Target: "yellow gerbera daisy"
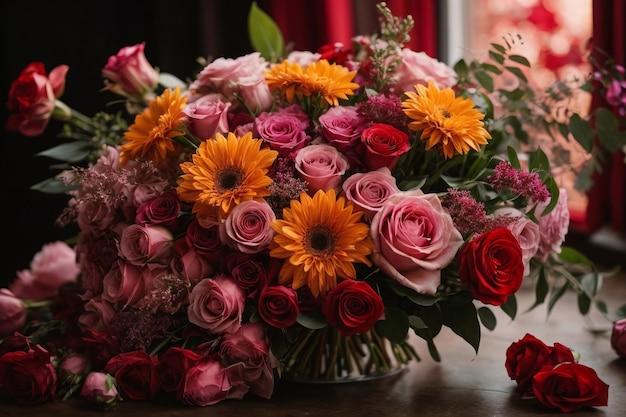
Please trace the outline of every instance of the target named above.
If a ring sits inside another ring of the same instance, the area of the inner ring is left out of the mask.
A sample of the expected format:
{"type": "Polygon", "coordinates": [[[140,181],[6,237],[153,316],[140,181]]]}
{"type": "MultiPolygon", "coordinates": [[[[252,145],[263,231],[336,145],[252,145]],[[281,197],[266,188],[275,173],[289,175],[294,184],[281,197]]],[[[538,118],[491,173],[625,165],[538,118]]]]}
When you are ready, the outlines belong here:
{"type": "Polygon", "coordinates": [[[174,90],[166,89],[163,94],[150,102],[148,108],[135,117],[134,123],[124,135],[120,153],[120,164],[124,165],[132,159],[151,160],[159,169],[167,169],[172,162],[176,162],[183,148],[173,139],[184,134],[180,129],[182,122],[183,112],[187,99],[185,95],[181,97],[179,87],[174,90]]]}
{"type": "Polygon", "coordinates": [[[271,90],[279,90],[287,98],[288,102],[293,102],[295,97],[303,97],[321,96],[330,106],[339,106],[339,99],[347,100],[349,96],[354,95],[354,90],[359,88],[359,84],[351,82],[356,75],[356,71],[349,71],[346,67],[336,64],[331,64],[326,60],[321,60],[310,64],[304,68],[297,64],[285,60],[280,64],[275,65],[265,72],[265,79],[271,90]]]}
{"type": "Polygon", "coordinates": [[[252,200],[260,200],[270,194],[268,187],[272,182],[271,178],[267,174],[277,156],[278,152],[265,148],[261,148],[263,141],[252,137],[250,132],[241,137],[229,132],[227,137],[217,133],[215,139],[209,139],[202,142],[192,157],[192,162],[183,162],[180,166],[183,172],[177,189],[180,197],[184,201],[194,203],[193,212],[205,217],[211,217],[212,212],[216,210],[218,219],[225,218],[233,207],[243,201],[252,200]]]}
{"type": "Polygon", "coordinates": [[[469,98],[457,97],[451,88],[440,89],[430,80],[428,86],[418,85],[414,86],[417,92],[404,92],[409,97],[402,102],[403,112],[413,120],[409,125],[410,130],[421,131],[421,139],[426,141],[425,149],[429,150],[436,145],[440,145],[446,159],[450,158],[457,154],[465,154],[469,152],[470,148],[479,151],[481,145],[487,144],[487,139],[491,138],[490,134],[484,127],[483,119],[484,115],[476,109],[473,101],[469,98]]]}
{"type": "Polygon", "coordinates": [[[294,290],[307,285],[314,296],[324,295],[337,285],[337,277],[351,279],[356,278],[355,261],[371,266],[367,256],[372,253],[373,248],[369,233],[369,227],[361,221],[362,213],[353,210],[353,205],[343,197],[337,198],[334,190],[319,190],[312,198],[304,192],[300,196],[300,201],[292,200],[290,207],[283,210],[283,219],[272,221],[272,228],[275,232],[271,256],[285,260],[279,274],[279,283],[291,283],[294,290]]]}

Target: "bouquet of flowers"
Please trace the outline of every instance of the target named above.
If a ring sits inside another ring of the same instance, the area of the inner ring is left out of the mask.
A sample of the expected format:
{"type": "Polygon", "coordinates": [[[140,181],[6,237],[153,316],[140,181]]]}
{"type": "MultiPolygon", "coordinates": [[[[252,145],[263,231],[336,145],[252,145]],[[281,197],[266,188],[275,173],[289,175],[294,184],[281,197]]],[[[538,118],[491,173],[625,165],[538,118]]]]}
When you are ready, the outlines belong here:
{"type": "MultiPolygon", "coordinates": [[[[408,336],[425,339],[430,356],[440,361],[435,337],[446,325],[478,353],[482,327],[492,331],[497,323],[492,308],[502,308],[512,320],[518,312],[515,294],[526,281],[536,286],[536,306],[542,304],[552,289],[551,306],[568,290],[577,291],[581,314],[587,313],[596,300],[603,276],[583,254],[562,245],[568,226],[567,194],[552,178],[549,161],[543,150],[524,147],[523,133],[536,115],[523,105],[529,100],[540,103],[524,77],[525,58],[513,53],[514,43],[492,44],[492,62],[459,62],[454,68],[405,47],[413,18],[397,18],[380,2],[380,33],[355,37],[352,45],[324,45],[316,52],[287,50],[275,22],[253,4],[250,13],[250,33],[255,52],[233,59],[219,58],[208,62],[187,82],[157,70],[146,60],[143,43],[125,47],[109,59],[102,71],[106,91],[124,98],[119,112],[85,116],[61,101],[68,66],[61,65],[47,73],[42,63],[31,63],[11,86],[7,127],[31,137],[42,134],[51,118],[65,121],[62,136],[71,140],[43,153],[61,162],[61,173],[35,187],[45,192],[66,192],[71,198],[58,223],[79,225],[76,241],[50,243],[0,296],[9,313],[0,318],[0,392],[26,405],[78,393],[109,406],[122,398],[147,401],[164,392],[184,404],[207,405],[251,394],[270,399],[276,377],[315,380],[365,379],[395,370],[420,357],[408,336]],[[508,91],[493,84],[503,72],[519,82],[508,91]],[[28,392],[19,391],[10,379],[38,380],[28,392]]],[[[545,130],[587,139],[589,123],[576,114],[565,121],[542,117],[545,130]]]]}

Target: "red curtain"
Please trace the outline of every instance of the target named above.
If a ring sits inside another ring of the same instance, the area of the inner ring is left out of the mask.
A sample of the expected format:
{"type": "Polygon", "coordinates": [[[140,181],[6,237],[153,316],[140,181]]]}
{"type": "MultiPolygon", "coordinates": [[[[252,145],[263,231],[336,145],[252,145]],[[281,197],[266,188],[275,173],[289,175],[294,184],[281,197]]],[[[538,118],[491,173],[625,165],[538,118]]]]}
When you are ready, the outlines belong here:
{"type": "MultiPolygon", "coordinates": [[[[276,21],[282,32],[286,42],[293,42],[294,49],[315,51],[322,45],[333,42],[341,42],[349,46],[352,37],[360,34],[367,35],[378,29],[377,13],[375,7],[379,1],[361,0],[304,0],[300,1],[286,0],[259,0],[259,5],[264,10],[276,21]],[[371,29],[367,32],[357,32],[357,27],[371,29]],[[357,15],[359,19],[368,21],[357,21],[357,15]]],[[[410,34],[411,40],[407,47],[417,51],[423,51],[436,58],[438,50],[437,35],[437,0],[386,0],[388,7],[395,16],[402,17],[409,15],[413,16],[415,23],[414,27],[410,34]]]]}
{"type": "MultiPolygon", "coordinates": [[[[594,175],[594,185],[588,194],[588,203],[586,217],[586,232],[591,233],[604,226],[608,226],[616,232],[626,232],[626,165],[623,152],[618,152],[603,166],[603,173],[594,175]]],[[[626,7],[626,1],[593,0],[593,45],[610,54],[617,64],[625,65],[626,59],[626,7]]],[[[593,97],[592,106],[607,105],[602,96],[593,97]]]]}

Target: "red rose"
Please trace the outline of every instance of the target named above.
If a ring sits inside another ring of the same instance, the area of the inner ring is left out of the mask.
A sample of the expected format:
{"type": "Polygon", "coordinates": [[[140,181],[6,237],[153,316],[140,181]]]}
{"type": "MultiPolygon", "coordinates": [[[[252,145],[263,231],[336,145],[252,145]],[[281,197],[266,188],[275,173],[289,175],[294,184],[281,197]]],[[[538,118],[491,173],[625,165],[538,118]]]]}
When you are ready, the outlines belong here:
{"type": "Polygon", "coordinates": [[[57,384],[57,375],[47,350],[38,345],[26,352],[22,351],[7,352],[0,357],[0,392],[19,404],[27,405],[41,403],[53,398],[56,392],[57,384]]]}
{"type": "Polygon", "coordinates": [[[546,366],[550,368],[561,362],[570,362],[575,360],[571,349],[559,343],[555,343],[554,347],[550,347],[543,342],[532,335],[527,333],[523,338],[518,341],[511,344],[506,352],[506,357],[505,366],[508,374],[511,379],[517,382],[519,391],[523,393],[528,393],[532,391],[532,379],[534,375],[546,366]]]}
{"type": "Polygon", "coordinates": [[[600,379],[593,369],[581,364],[573,362],[562,362],[551,369],[547,369],[539,372],[532,378],[532,389],[538,401],[549,408],[558,408],[565,413],[574,411],[583,407],[604,406],[608,405],[608,385],[600,379]]]}
{"type": "Polygon", "coordinates": [[[260,293],[258,303],[258,308],[259,314],[264,321],[270,325],[277,328],[285,328],[295,324],[298,315],[300,311],[298,304],[296,292],[291,288],[280,285],[276,285],[263,288],[260,293]]]}
{"type": "Polygon", "coordinates": [[[169,347],[159,358],[159,362],[157,366],[157,374],[160,384],[164,391],[169,392],[176,392],[177,398],[181,398],[183,391],[183,386],[186,372],[198,362],[203,356],[189,349],[185,349],[177,347],[169,347]]]}
{"type": "Polygon", "coordinates": [[[69,68],[66,64],[55,67],[47,76],[43,62],[31,62],[21,73],[18,78],[11,85],[8,100],[6,104],[11,113],[6,122],[7,129],[11,131],[18,131],[23,135],[32,137],[40,135],[47,126],[55,108],[56,101],[64,92],[66,74],[69,68]]]}
{"type": "Polygon", "coordinates": [[[322,312],[329,324],[339,330],[341,334],[345,337],[369,331],[378,320],[382,317],[384,310],[384,305],[382,299],[379,294],[374,291],[370,285],[363,281],[345,280],[340,283],[327,294],[322,305],[322,312]]]}
{"type": "Polygon", "coordinates": [[[362,132],[361,136],[362,152],[365,164],[369,171],[373,171],[383,167],[393,170],[400,156],[405,153],[410,149],[409,137],[406,133],[390,125],[379,123],[374,123],[362,132]]]}
{"type": "Polygon", "coordinates": [[[466,243],[461,252],[459,274],[461,280],[470,290],[474,297],[484,303],[498,306],[507,301],[508,297],[516,292],[521,286],[524,270],[521,247],[511,231],[505,227],[501,227],[476,236],[466,243]]]}
{"type": "Polygon", "coordinates": [[[104,373],[110,373],[115,379],[121,392],[126,395],[129,399],[136,400],[148,400],[154,398],[159,389],[159,384],[156,368],[158,364],[158,359],[144,351],[132,351],[119,354],[109,360],[104,369],[104,373]]]}

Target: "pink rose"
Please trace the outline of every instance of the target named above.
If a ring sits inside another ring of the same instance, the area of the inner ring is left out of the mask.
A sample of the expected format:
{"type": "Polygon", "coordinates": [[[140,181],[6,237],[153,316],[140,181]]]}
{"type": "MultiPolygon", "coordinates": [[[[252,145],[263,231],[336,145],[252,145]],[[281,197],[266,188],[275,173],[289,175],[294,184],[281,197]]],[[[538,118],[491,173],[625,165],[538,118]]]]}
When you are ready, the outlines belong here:
{"type": "Polygon", "coordinates": [[[72,352],[65,357],[59,365],[58,372],[59,381],[64,385],[66,384],[70,386],[83,379],[90,364],[89,357],[83,354],[72,352]]]}
{"type": "Polygon", "coordinates": [[[457,77],[456,72],[450,67],[444,63],[433,58],[424,52],[417,52],[407,48],[403,48],[400,53],[401,63],[396,69],[394,75],[395,81],[390,84],[396,95],[400,95],[404,92],[409,91],[413,91],[416,84],[427,85],[428,81],[432,81],[441,89],[451,87],[456,83],[457,77]]]}
{"type": "Polygon", "coordinates": [[[105,276],[103,282],[103,287],[102,300],[118,305],[123,309],[134,305],[145,296],[152,287],[153,276],[151,269],[134,265],[121,259],[119,259],[105,276]]]}
{"type": "Polygon", "coordinates": [[[27,312],[25,304],[8,289],[2,288],[0,291],[0,339],[11,335],[16,331],[20,330],[26,323],[27,317],[27,312]]]}
{"type": "Polygon", "coordinates": [[[228,112],[231,106],[231,102],[224,102],[221,95],[217,94],[208,94],[193,102],[187,104],[183,111],[187,120],[189,130],[199,139],[204,140],[215,137],[216,133],[225,133],[229,131],[228,118],[228,112]]]}
{"type": "Polygon", "coordinates": [[[121,399],[118,392],[115,380],[110,374],[99,372],[91,372],[86,377],[80,393],[82,397],[91,402],[113,406],[121,399]]]}
{"type": "Polygon", "coordinates": [[[292,153],[297,151],[305,146],[311,141],[311,137],[307,134],[306,130],[310,124],[309,117],[299,106],[294,104],[274,112],[265,112],[258,115],[255,120],[254,125],[254,134],[262,139],[273,149],[279,152],[279,155],[285,157],[292,153]]]}
{"type": "Polygon", "coordinates": [[[515,218],[515,220],[507,224],[507,228],[511,231],[518,242],[522,250],[522,259],[524,263],[524,276],[530,272],[530,261],[536,254],[541,237],[540,226],[527,217],[520,211],[511,207],[497,209],[493,214],[497,218],[503,216],[515,218]]]}
{"type": "Polygon", "coordinates": [[[319,117],[319,121],[322,134],[328,142],[342,152],[346,154],[353,152],[356,146],[360,141],[361,133],[368,127],[368,119],[358,113],[356,106],[337,106],[331,108],[319,117]]]}
{"type": "Polygon", "coordinates": [[[224,222],[220,224],[219,229],[221,239],[226,245],[243,253],[248,254],[258,253],[268,248],[272,240],[274,233],[270,225],[275,218],[275,214],[269,204],[264,201],[249,200],[241,203],[234,207],[224,222]]]}
{"type": "Polygon", "coordinates": [[[400,191],[396,184],[396,179],[391,175],[391,171],[387,167],[383,167],[378,170],[354,174],[347,178],[342,185],[342,187],[347,199],[353,203],[356,209],[362,211],[366,220],[370,222],[373,217],[380,209],[390,196],[394,195],[400,191]]]}
{"type": "Polygon", "coordinates": [[[626,318],[623,319],[618,320],[613,323],[612,331],[610,340],[611,346],[619,357],[626,358],[626,318]]]}
{"type": "Polygon", "coordinates": [[[296,292],[292,288],[281,285],[274,285],[266,287],[261,290],[258,301],[258,311],[261,318],[270,325],[277,328],[283,329],[296,323],[297,317],[300,311],[296,292]]]}
{"type": "Polygon", "coordinates": [[[15,351],[6,353],[0,357],[0,396],[9,398],[19,404],[30,405],[41,403],[53,399],[56,393],[57,385],[57,375],[49,352],[38,344],[32,349],[26,351],[15,351]]]}
{"type": "Polygon", "coordinates": [[[150,65],[144,54],[145,42],[131,46],[127,46],[120,49],[117,54],[109,57],[107,63],[101,71],[103,77],[111,82],[108,86],[109,90],[117,94],[124,96],[142,96],[153,91],[156,88],[158,80],[158,71],[150,65]]]}
{"type": "Polygon", "coordinates": [[[410,148],[409,136],[404,132],[390,125],[382,123],[374,123],[362,132],[361,139],[362,147],[359,147],[359,154],[363,154],[365,166],[370,170],[375,170],[382,167],[386,167],[393,170],[400,156],[407,152],[410,148]]]}
{"type": "Polygon", "coordinates": [[[389,198],[374,217],[371,224],[371,234],[374,246],[372,261],[385,273],[405,286],[423,294],[435,294],[441,279],[441,270],[450,263],[463,243],[463,237],[454,226],[452,219],[441,203],[436,194],[425,194],[419,190],[396,193],[389,198]]]}
{"type": "Polygon", "coordinates": [[[223,367],[220,362],[215,360],[210,357],[203,357],[192,367],[185,373],[184,388],[181,398],[183,403],[191,405],[204,406],[216,404],[227,399],[241,399],[249,392],[249,387],[244,381],[243,376],[244,364],[240,363],[227,367],[223,367]]]}
{"type": "Polygon", "coordinates": [[[43,62],[33,62],[24,69],[16,80],[12,82],[9,92],[9,96],[6,104],[10,113],[6,123],[7,130],[19,132],[23,135],[32,137],[40,135],[47,126],[57,103],[56,101],[64,92],[66,74],[69,68],[66,64],[55,67],[47,76],[43,62]]]}
{"type": "Polygon", "coordinates": [[[171,261],[173,254],[173,238],[172,234],[167,228],[160,226],[144,226],[137,224],[132,224],[124,229],[120,237],[119,252],[120,256],[132,264],[140,266],[151,264],[166,265],[171,261]]]}
{"type": "Polygon", "coordinates": [[[76,255],[74,250],[61,240],[43,245],[42,250],[34,255],[30,265],[30,270],[23,270],[18,272],[17,280],[10,284],[9,288],[15,296],[23,299],[42,300],[54,297],[57,293],[59,287],[68,282],[76,282],[80,270],[76,260],[76,255]]]}
{"type": "Polygon", "coordinates": [[[189,89],[193,96],[202,95],[217,92],[222,94],[227,101],[232,101],[234,106],[238,104],[236,96],[241,96],[255,113],[269,109],[272,103],[272,95],[265,81],[264,73],[269,63],[257,52],[231,59],[227,58],[217,58],[205,67],[191,84],[189,89]]]}
{"type": "Polygon", "coordinates": [[[309,51],[303,51],[295,50],[297,51],[292,51],[287,55],[286,60],[292,63],[296,63],[302,67],[305,67],[311,64],[320,60],[321,54],[309,51]]]}
{"type": "Polygon", "coordinates": [[[342,178],[349,168],[349,163],[346,157],[333,146],[326,144],[319,144],[307,146],[298,151],[295,158],[295,167],[301,179],[306,180],[309,184],[308,190],[311,195],[321,189],[325,191],[332,189],[339,190],[341,184],[342,178]]]}
{"type": "Polygon", "coordinates": [[[79,316],[78,323],[83,332],[89,329],[100,331],[106,331],[110,330],[111,323],[117,311],[111,303],[102,299],[102,296],[97,296],[90,299],[84,306],[85,311],[79,316]]]}
{"type": "Polygon", "coordinates": [[[250,392],[263,398],[271,398],[274,385],[274,381],[272,367],[270,357],[270,345],[265,333],[263,326],[259,321],[255,323],[245,323],[237,332],[224,335],[220,350],[221,357],[228,363],[233,364],[242,362],[244,364],[243,377],[245,382],[250,385],[250,392]]]}
{"type": "Polygon", "coordinates": [[[183,237],[178,239],[174,242],[174,255],[170,265],[173,273],[194,285],[204,278],[213,276],[215,269],[213,265],[203,256],[196,250],[188,244],[187,240],[183,237]]]}
{"type": "Polygon", "coordinates": [[[193,288],[189,297],[188,318],[191,323],[208,330],[215,334],[230,333],[237,331],[241,325],[245,303],[245,294],[230,277],[224,275],[220,275],[213,278],[206,278],[202,280],[193,288]]]}
{"type": "Polygon", "coordinates": [[[569,229],[569,224],[570,218],[567,197],[567,189],[560,188],[559,200],[557,204],[551,212],[544,216],[540,215],[550,202],[550,199],[538,204],[534,212],[539,221],[539,227],[541,231],[541,238],[536,256],[535,257],[545,263],[552,252],[556,254],[561,253],[561,246],[569,229]]]}

